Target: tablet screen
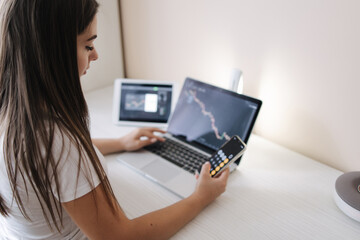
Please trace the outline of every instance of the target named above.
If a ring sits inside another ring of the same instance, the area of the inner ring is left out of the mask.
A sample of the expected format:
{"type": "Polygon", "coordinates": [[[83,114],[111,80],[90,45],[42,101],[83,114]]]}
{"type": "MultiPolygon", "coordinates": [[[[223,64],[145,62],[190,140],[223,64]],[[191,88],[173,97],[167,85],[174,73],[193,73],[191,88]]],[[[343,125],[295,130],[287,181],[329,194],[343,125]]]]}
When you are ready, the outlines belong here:
{"type": "Polygon", "coordinates": [[[173,87],[171,84],[163,84],[139,82],[122,82],[120,86],[120,99],[118,120],[121,121],[161,123],[167,123],[169,117],[171,112],[172,97],[172,93],[173,87]]]}

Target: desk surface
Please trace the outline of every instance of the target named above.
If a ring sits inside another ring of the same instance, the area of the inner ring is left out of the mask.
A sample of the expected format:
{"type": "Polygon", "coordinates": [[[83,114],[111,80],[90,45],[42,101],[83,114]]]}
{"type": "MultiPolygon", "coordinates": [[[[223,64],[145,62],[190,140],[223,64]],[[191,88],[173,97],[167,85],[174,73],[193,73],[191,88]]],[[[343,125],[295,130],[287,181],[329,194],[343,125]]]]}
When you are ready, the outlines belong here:
{"type": "MultiPolygon", "coordinates": [[[[342,172],[327,166],[273,143],[253,134],[249,141],[247,150],[238,169],[230,175],[226,192],[183,229],[178,232],[172,239],[262,239],[284,239],[288,240],[301,239],[335,239],[360,239],[360,224],[343,214],[336,206],[333,199],[335,181],[342,172]]],[[[178,197],[133,171],[116,161],[116,154],[105,157],[108,163],[109,177],[116,197],[129,218],[133,218],[166,206],[178,201],[178,197]]],[[[112,87],[108,87],[85,94],[89,108],[91,120],[91,132],[93,137],[117,137],[128,133],[132,128],[115,126],[112,122],[112,87]]]]}

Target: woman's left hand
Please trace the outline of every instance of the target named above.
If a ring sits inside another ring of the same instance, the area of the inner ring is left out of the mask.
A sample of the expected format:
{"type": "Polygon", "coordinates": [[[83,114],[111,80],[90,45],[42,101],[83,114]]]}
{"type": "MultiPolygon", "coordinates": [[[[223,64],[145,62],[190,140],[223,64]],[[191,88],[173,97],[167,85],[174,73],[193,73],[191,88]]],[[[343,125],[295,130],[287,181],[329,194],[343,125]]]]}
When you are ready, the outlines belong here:
{"type": "Polygon", "coordinates": [[[98,148],[103,155],[119,152],[128,151],[135,151],[144,147],[157,141],[164,141],[166,140],[162,137],[154,133],[165,133],[167,132],[157,128],[153,128],[147,127],[149,128],[139,128],[134,130],[128,134],[120,138],[104,139],[92,139],[93,144],[98,148]]]}
{"type": "Polygon", "coordinates": [[[134,130],[120,139],[124,151],[135,151],[153,143],[160,141],[162,142],[166,140],[164,138],[160,136],[155,134],[155,132],[162,133],[166,133],[166,131],[157,128],[145,127],[143,128],[139,128],[134,130]]]}

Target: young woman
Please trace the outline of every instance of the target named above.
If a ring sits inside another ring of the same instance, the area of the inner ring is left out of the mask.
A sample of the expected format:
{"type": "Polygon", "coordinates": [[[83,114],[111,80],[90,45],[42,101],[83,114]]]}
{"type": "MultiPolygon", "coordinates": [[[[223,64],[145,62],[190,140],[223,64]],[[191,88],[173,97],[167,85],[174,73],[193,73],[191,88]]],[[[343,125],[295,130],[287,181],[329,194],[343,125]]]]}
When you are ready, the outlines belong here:
{"type": "Polygon", "coordinates": [[[162,130],[151,128],[141,128],[119,139],[100,139],[94,140],[90,138],[87,106],[80,86],[80,77],[85,74],[91,62],[99,58],[93,43],[97,36],[96,15],[98,5],[95,0],[4,0],[0,2],[0,191],[0,225],[4,239],[167,239],[195,217],[204,208],[225,191],[228,175],[227,170],[218,178],[212,179],[209,174],[210,165],[205,163],[198,179],[197,187],[192,195],[170,206],[134,219],[128,219],[116,201],[106,174],[103,154],[125,151],[132,151],[154,142],[165,140],[153,133],[162,130]],[[141,140],[144,135],[148,140],[141,140]]]}

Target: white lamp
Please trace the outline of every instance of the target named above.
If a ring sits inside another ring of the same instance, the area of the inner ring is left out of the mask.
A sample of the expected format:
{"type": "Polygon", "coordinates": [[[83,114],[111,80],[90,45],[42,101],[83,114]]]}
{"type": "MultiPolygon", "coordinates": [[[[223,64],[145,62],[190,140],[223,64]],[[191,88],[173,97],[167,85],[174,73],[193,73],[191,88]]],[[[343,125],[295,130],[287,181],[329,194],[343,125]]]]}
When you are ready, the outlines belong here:
{"type": "Polygon", "coordinates": [[[244,93],[243,92],[243,75],[241,70],[234,68],[231,72],[229,82],[229,90],[236,92],[240,94],[244,93]]]}

